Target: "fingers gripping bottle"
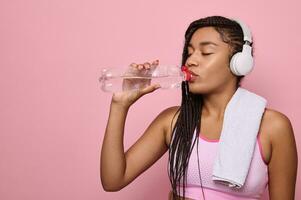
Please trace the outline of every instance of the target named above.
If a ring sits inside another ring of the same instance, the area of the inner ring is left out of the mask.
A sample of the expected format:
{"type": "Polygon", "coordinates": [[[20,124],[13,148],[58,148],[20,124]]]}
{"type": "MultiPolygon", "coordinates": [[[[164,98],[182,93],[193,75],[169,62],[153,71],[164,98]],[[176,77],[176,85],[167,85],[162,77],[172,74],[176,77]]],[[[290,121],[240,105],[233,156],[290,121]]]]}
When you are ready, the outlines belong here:
{"type": "Polygon", "coordinates": [[[142,89],[152,84],[160,84],[161,89],[168,89],[181,88],[182,81],[191,81],[193,77],[191,73],[186,66],[182,66],[181,68],[177,66],[156,66],[149,69],[138,69],[133,67],[129,67],[125,69],[117,68],[102,68],[101,75],[99,79],[101,85],[101,89],[105,92],[118,92],[135,90],[142,89]]]}

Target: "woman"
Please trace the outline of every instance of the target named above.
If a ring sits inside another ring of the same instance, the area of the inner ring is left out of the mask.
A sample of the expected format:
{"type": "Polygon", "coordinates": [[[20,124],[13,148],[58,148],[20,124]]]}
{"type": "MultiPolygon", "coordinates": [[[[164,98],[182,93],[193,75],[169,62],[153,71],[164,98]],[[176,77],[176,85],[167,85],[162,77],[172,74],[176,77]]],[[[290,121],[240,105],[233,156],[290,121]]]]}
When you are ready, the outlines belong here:
{"type": "MultiPolygon", "coordinates": [[[[142,96],[158,89],[160,85],[151,85],[138,91],[130,92],[115,93],[112,98],[109,117],[101,151],[101,179],[103,187],[106,191],[119,191],[156,162],[165,153],[169,150],[169,173],[172,189],[169,194],[169,199],[193,199],[185,196],[185,190],[182,198],[177,188],[189,174],[186,170],[191,153],[188,147],[196,141],[201,143],[202,150],[208,154],[213,153],[206,148],[216,149],[222,128],[225,107],[237,89],[243,76],[234,75],[229,68],[231,57],[237,52],[242,51],[243,41],[243,33],[239,23],[221,16],[212,16],[197,20],[191,23],[185,34],[185,43],[182,58],[182,65],[185,65],[194,76],[194,80],[188,83],[189,93],[186,96],[184,84],[182,90],[182,102],[181,106],[167,108],[156,117],[135,144],[124,153],[123,138],[125,121],[130,106],[142,96]],[[196,129],[199,133],[196,138],[193,133],[196,129]],[[180,159],[185,162],[175,162],[180,159]],[[177,145],[171,141],[177,141],[177,145]],[[177,149],[178,154],[174,153],[177,149]]],[[[270,200],[294,200],[298,161],[296,147],[292,125],[287,117],[278,111],[266,108],[263,114],[259,130],[256,149],[260,147],[261,153],[254,154],[254,158],[260,156],[262,163],[255,163],[256,167],[263,172],[261,176],[257,178],[258,183],[268,183],[270,200]]],[[[235,192],[228,189],[213,190],[202,178],[210,176],[208,171],[200,171],[201,184],[195,188],[201,192],[197,199],[206,199],[206,194],[211,195],[211,199],[207,196],[208,200],[227,199],[260,199],[265,188],[250,184],[245,186],[249,188],[248,192],[244,190],[235,192]]],[[[141,70],[147,70],[151,67],[159,64],[158,60],[151,63],[137,64],[133,62],[132,66],[141,70]]],[[[206,165],[207,158],[200,156],[199,161],[206,165]]],[[[189,186],[185,185],[182,189],[189,190],[189,186]]],[[[213,167],[207,164],[207,168],[213,167]]],[[[196,170],[199,166],[193,166],[196,170]]]]}

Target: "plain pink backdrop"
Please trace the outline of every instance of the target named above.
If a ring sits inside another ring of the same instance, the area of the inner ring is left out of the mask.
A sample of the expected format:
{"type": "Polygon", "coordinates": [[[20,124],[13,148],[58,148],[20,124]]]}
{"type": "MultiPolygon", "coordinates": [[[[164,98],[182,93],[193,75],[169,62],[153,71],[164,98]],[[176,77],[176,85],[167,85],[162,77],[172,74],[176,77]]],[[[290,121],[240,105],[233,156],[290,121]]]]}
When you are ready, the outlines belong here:
{"type": "MultiPolygon", "coordinates": [[[[191,21],[209,15],[221,15],[240,18],[246,22],[253,31],[255,51],[255,69],[243,82],[242,86],[268,99],[268,107],[280,111],[289,117],[293,125],[299,149],[301,124],[300,126],[301,111],[298,103],[301,99],[300,90],[301,36],[300,19],[300,4],[297,0],[277,1],[268,0],[264,1],[256,0],[246,2],[238,0],[226,1],[202,1],[198,0],[182,1],[170,0],[162,1],[156,0],[150,1],[134,0],[130,1],[62,0],[0,0],[0,86],[1,90],[0,107],[0,199],[10,200],[87,199],[91,200],[152,199],[166,199],[170,188],[167,172],[167,154],[125,188],[116,193],[106,192],[102,189],[99,170],[99,156],[110,104],[111,95],[101,92],[98,81],[101,67],[125,66],[133,62],[143,62],[159,59],[161,64],[180,65],[185,30],[191,21]]],[[[137,140],[155,116],[163,109],[180,103],[180,90],[168,91],[159,90],[142,98],[130,109],[127,121],[124,146],[126,150],[137,140]]],[[[296,199],[301,199],[300,180],[299,175],[296,190],[296,199]]]]}

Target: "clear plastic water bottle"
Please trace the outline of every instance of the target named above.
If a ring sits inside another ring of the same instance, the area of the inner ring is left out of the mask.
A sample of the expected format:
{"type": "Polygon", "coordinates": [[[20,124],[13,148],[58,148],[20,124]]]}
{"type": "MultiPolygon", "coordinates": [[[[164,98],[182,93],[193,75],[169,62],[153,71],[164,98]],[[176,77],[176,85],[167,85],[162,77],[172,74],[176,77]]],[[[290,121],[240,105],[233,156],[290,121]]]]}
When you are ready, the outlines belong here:
{"type": "Polygon", "coordinates": [[[103,68],[99,80],[101,84],[101,89],[105,92],[118,92],[142,89],[152,84],[160,84],[161,89],[168,89],[181,88],[181,83],[186,80],[190,80],[192,76],[188,70],[185,66],[181,67],[175,66],[166,66],[161,65],[153,67],[149,69],[140,69],[129,66],[127,69],[121,68],[103,68]]]}

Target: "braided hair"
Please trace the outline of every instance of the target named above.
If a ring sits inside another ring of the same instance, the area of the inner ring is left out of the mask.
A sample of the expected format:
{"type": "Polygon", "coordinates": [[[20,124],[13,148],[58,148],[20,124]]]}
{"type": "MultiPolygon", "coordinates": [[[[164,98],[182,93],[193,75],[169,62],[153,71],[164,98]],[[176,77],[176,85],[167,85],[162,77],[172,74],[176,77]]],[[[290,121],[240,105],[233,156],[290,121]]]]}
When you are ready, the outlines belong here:
{"type": "MultiPolygon", "coordinates": [[[[175,116],[178,112],[179,114],[178,118],[172,131],[172,136],[169,148],[168,169],[168,173],[172,188],[172,196],[173,198],[181,194],[178,193],[180,186],[183,186],[183,196],[185,199],[185,188],[187,184],[187,171],[189,159],[193,148],[197,141],[197,150],[199,141],[198,139],[201,125],[200,121],[203,102],[202,94],[194,94],[189,92],[188,83],[183,81],[182,84],[182,100],[181,105],[175,116]]],[[[194,21],[190,24],[185,33],[185,38],[182,56],[182,62],[181,66],[185,65],[188,55],[188,45],[194,32],[198,29],[204,27],[212,27],[219,33],[222,40],[229,45],[231,50],[229,56],[229,61],[234,54],[242,50],[244,42],[243,39],[243,32],[241,27],[236,21],[220,16],[211,16],[203,18],[194,21]]],[[[240,87],[240,82],[244,76],[237,76],[236,88],[240,87]]],[[[200,171],[200,166],[198,165],[200,180],[202,187],[202,181],[200,171]]],[[[205,199],[204,193],[202,188],[203,198],[205,199]]]]}

